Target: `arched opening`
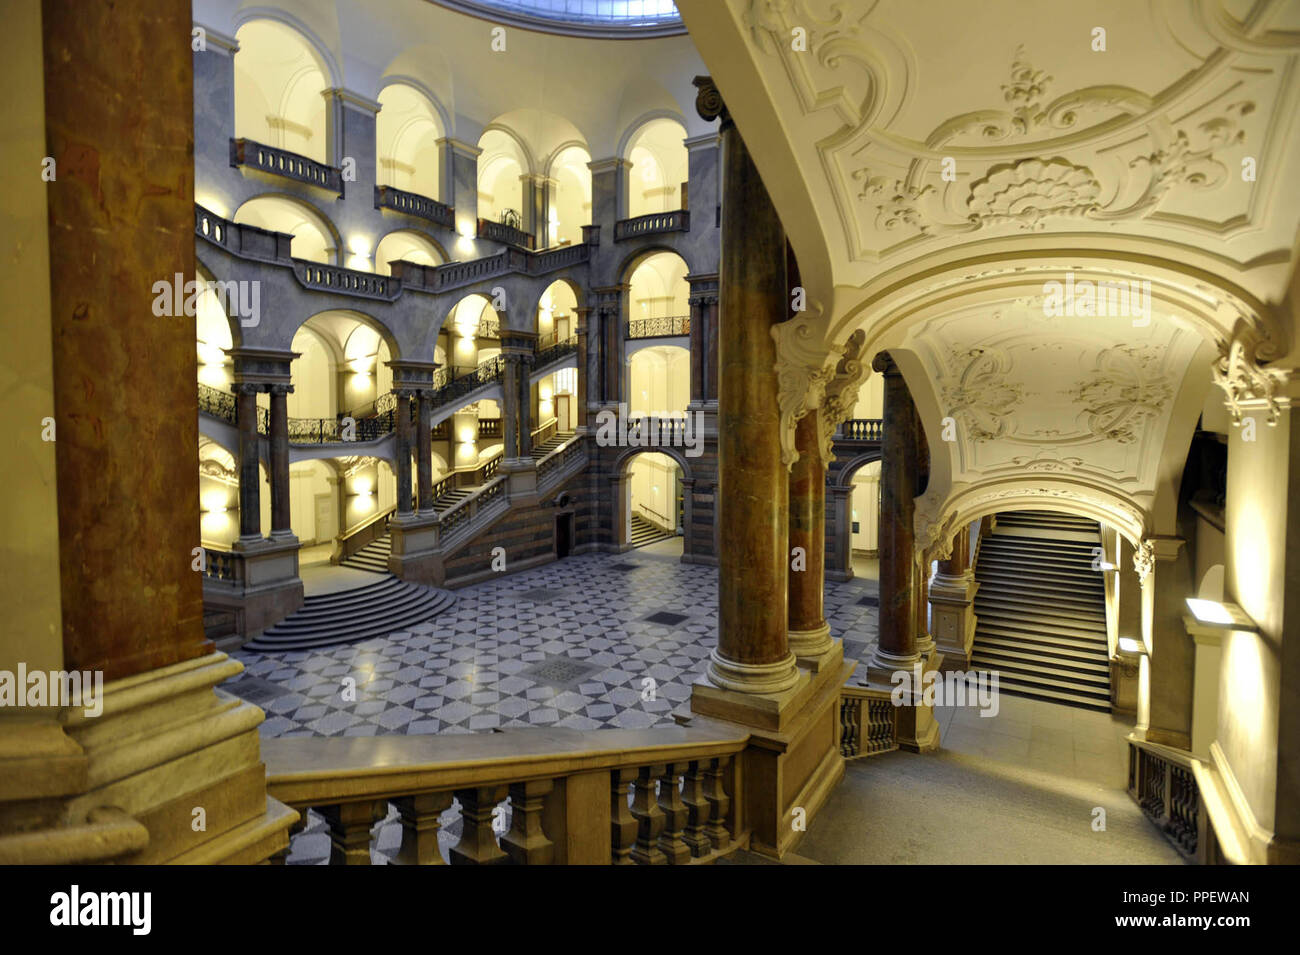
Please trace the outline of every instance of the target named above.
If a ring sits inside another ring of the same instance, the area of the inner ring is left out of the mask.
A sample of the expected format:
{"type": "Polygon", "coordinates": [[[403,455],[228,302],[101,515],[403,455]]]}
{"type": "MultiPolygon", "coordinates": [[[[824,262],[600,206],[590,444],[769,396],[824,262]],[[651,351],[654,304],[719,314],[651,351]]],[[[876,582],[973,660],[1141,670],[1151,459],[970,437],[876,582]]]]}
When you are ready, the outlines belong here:
{"type": "Polygon", "coordinates": [[[378,328],[350,312],[330,311],[311,316],[295,333],[290,349],[300,355],[291,362],[290,371],[294,391],[287,398],[291,440],[299,433],[310,434],[312,421],[332,423],[341,415],[362,418],[371,416],[392,388],[392,373],[387,363],[393,358],[388,342],[378,328]]]}
{"type": "Polygon", "coordinates": [[[582,239],[582,226],[591,224],[592,202],[591,174],[588,165],[591,161],[590,153],[584,148],[576,145],[564,148],[553,158],[549,177],[553,183],[546,242],[547,247],[579,243],[582,239]]]}
{"type": "Polygon", "coordinates": [[[690,351],[678,346],[654,345],[639,348],[630,354],[627,396],[629,418],[633,419],[645,415],[653,415],[661,417],[679,416],[685,412],[690,400],[690,351]]]}
{"type": "Polygon", "coordinates": [[[205,435],[199,435],[198,447],[199,487],[201,538],[202,546],[228,551],[239,535],[239,491],[238,470],[232,453],[205,435]]]}
{"type": "Polygon", "coordinates": [[[629,548],[652,547],[655,553],[680,556],[683,548],[683,508],[682,469],[674,458],[663,453],[647,451],[633,454],[623,466],[624,506],[621,546],[629,548]]]}
{"type": "Polygon", "coordinates": [[[459,300],[450,310],[440,329],[436,345],[445,358],[436,360],[443,361],[449,377],[459,377],[472,372],[483,362],[489,361],[500,353],[500,319],[490,300],[483,295],[475,293],[459,300]]]}
{"type": "Polygon", "coordinates": [[[385,87],[378,96],[381,109],[376,118],[377,183],[431,198],[440,200],[440,159],[437,141],[445,135],[436,110],[422,93],[408,85],[396,83],[385,87]]]}
{"type": "Polygon", "coordinates": [[[880,479],[880,461],[872,461],[858,468],[851,477],[850,530],[850,557],[854,576],[879,581],[879,546],[878,542],[880,509],[879,485],[880,479]]]}
{"type": "Polygon", "coordinates": [[[491,221],[502,222],[517,228],[523,229],[524,195],[522,177],[529,169],[527,158],[518,141],[511,135],[499,129],[488,129],[479,140],[478,146],[481,151],[478,160],[478,206],[480,218],[491,221]]]}
{"type": "Polygon", "coordinates": [[[574,288],[566,280],[557,280],[547,287],[540,297],[534,317],[539,349],[558,342],[567,340],[576,333],[577,315],[577,298],[574,288]]]}
{"type": "Polygon", "coordinates": [[[628,217],[633,217],[685,208],[687,199],[685,186],[688,176],[688,152],[684,144],[686,133],[681,124],[672,119],[660,118],[649,121],[640,127],[628,143],[626,157],[631,163],[628,181],[628,217]]]}
{"type": "Polygon", "coordinates": [[[197,376],[199,384],[227,393],[233,381],[231,362],[225,351],[233,347],[233,335],[231,325],[219,298],[211,288],[207,288],[199,294],[196,306],[197,376]]]}
{"type": "Polygon", "coordinates": [[[233,218],[236,223],[250,225],[271,231],[290,234],[292,238],[290,251],[292,257],[322,264],[336,264],[338,245],[333,228],[324,218],[306,204],[292,198],[276,196],[260,196],[249,200],[239,207],[233,218]]]}
{"type": "Polygon", "coordinates": [[[685,334],[684,322],[689,314],[689,285],[686,280],[688,266],[680,256],[670,252],[655,252],[640,260],[629,276],[629,307],[630,337],[637,338],[685,334]]]}
{"type": "Polygon", "coordinates": [[[234,58],[235,109],[235,136],[290,151],[322,163],[328,162],[326,101],[322,94],[329,86],[326,69],[313,47],[297,32],[281,23],[259,19],[243,24],[235,34],[240,46],[234,58]]]}
{"type": "Polygon", "coordinates": [[[391,275],[391,263],[400,260],[412,262],[420,265],[435,266],[445,263],[445,258],[434,243],[414,230],[397,230],[387,234],[380,241],[374,254],[374,269],[377,274],[391,275]]]}

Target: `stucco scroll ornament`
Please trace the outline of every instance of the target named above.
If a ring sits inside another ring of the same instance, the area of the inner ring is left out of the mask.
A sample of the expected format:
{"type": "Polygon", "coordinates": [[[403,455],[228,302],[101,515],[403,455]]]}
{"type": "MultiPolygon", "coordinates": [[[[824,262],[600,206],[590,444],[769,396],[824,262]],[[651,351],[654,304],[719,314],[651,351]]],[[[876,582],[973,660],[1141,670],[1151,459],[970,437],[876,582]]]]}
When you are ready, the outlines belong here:
{"type": "Polygon", "coordinates": [[[1228,345],[1226,353],[1212,367],[1213,380],[1225,393],[1227,406],[1234,425],[1240,427],[1247,405],[1262,404],[1268,412],[1267,425],[1276,426],[1280,410],[1278,392],[1289,377],[1284,370],[1260,367],[1256,357],[1256,342],[1250,338],[1236,337],[1228,345]]]}
{"type": "Polygon", "coordinates": [[[1152,540],[1145,540],[1133,550],[1133,568],[1139,579],[1140,584],[1144,584],[1154,565],[1155,559],[1154,546],[1152,540]]]}
{"type": "Polygon", "coordinates": [[[808,411],[820,408],[825,397],[827,383],[834,377],[834,369],[826,366],[828,352],[820,326],[811,316],[820,315],[821,308],[810,300],[808,310],[789,320],[772,326],[771,333],[776,343],[777,359],[774,367],[777,377],[780,421],[779,434],[782,462],[788,469],[800,458],[795,445],[795,426],[808,411]]]}
{"type": "Polygon", "coordinates": [[[932,519],[927,515],[921,521],[923,511],[918,508],[914,520],[915,545],[918,552],[927,560],[946,560],[951,557],[954,538],[958,525],[956,510],[950,511],[943,520],[932,519]]]}
{"type": "Polygon", "coordinates": [[[862,355],[866,335],[864,330],[859,329],[852,334],[844,345],[839,348],[840,355],[830,379],[825,385],[821,409],[819,441],[823,469],[828,469],[833,457],[832,447],[835,429],[850,416],[857,402],[861,386],[868,377],[869,369],[862,355]]]}

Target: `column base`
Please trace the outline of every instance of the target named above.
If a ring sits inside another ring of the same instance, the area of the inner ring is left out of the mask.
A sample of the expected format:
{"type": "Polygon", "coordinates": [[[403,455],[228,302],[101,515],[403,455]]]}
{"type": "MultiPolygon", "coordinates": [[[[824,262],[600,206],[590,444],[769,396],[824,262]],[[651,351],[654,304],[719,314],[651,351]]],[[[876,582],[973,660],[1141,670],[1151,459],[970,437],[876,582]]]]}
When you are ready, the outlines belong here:
{"type": "Polygon", "coordinates": [[[831,638],[829,624],[823,621],[820,627],[809,630],[788,630],[787,640],[790,651],[795,655],[800,665],[805,665],[805,661],[813,661],[832,651],[835,642],[831,638]]]}
{"type": "Polygon", "coordinates": [[[752,727],[779,731],[785,727],[812,693],[815,685],[811,675],[798,667],[793,656],[776,664],[752,667],[719,658],[715,650],[706,675],[698,678],[692,688],[690,712],[752,727]]]}
{"type": "Polygon", "coordinates": [[[973,600],[979,586],[972,573],[968,571],[958,576],[936,574],[931,584],[929,594],[931,615],[935,641],[944,661],[943,665],[945,670],[966,670],[969,666],[977,620],[973,610],[973,600]]]}

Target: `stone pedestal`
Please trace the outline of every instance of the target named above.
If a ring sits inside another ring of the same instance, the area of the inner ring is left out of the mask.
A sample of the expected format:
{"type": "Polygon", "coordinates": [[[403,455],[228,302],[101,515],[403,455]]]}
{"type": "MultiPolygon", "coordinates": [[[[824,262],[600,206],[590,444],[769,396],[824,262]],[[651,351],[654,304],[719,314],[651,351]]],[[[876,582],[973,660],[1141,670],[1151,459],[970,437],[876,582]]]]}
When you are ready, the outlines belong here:
{"type": "Polygon", "coordinates": [[[963,670],[968,669],[977,620],[973,610],[973,602],[979,586],[970,564],[970,548],[969,527],[965,526],[953,539],[951,557],[939,562],[928,592],[932,632],[938,652],[942,657],[941,669],[946,670],[963,670]]]}

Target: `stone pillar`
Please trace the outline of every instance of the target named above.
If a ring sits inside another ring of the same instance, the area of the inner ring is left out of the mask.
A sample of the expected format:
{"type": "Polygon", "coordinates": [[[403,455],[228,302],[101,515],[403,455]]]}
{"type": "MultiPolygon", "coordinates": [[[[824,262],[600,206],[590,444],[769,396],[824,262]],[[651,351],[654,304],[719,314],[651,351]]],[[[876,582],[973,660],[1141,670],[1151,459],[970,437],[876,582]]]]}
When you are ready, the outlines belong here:
{"type": "Polygon", "coordinates": [[[269,387],[270,399],[270,437],[271,539],[276,540],[292,538],[289,466],[289,440],[287,418],[287,394],[293,390],[291,385],[276,384],[269,387]]]}
{"type": "Polygon", "coordinates": [[[576,310],[574,332],[577,342],[576,375],[576,393],[574,397],[574,428],[578,433],[584,432],[587,426],[588,416],[589,377],[588,356],[589,345],[588,332],[591,308],[579,306],[576,310]]]}
{"type": "Polygon", "coordinates": [[[627,284],[595,289],[600,328],[600,359],[602,366],[602,388],[599,400],[603,406],[616,405],[624,400],[623,370],[627,319],[627,284]]]}
{"type": "Polygon", "coordinates": [[[478,190],[477,157],[482,153],[478,146],[443,137],[436,142],[439,149],[441,186],[438,200],[454,208],[457,232],[463,237],[472,237],[476,234],[478,190]]]}
{"type": "Polygon", "coordinates": [[[966,669],[969,665],[976,624],[973,602],[979,586],[970,563],[970,540],[969,525],[964,525],[953,539],[951,557],[940,561],[929,591],[933,636],[942,659],[943,670],[966,669]]]}
{"type": "Polygon", "coordinates": [[[248,383],[234,385],[236,397],[236,422],[238,431],[239,453],[240,534],[238,545],[247,546],[262,542],[260,503],[260,442],[258,430],[259,414],[256,399],[257,394],[262,390],[260,386],[248,383]]]}
{"type": "MultiPolygon", "coordinates": [[[[352,234],[368,235],[372,230],[370,218],[374,215],[371,191],[377,179],[377,115],[381,108],[379,103],[346,89],[335,88],[322,91],[326,104],[328,154],[326,160],[331,166],[343,166],[345,158],[354,164],[355,179],[342,182],[344,197],[353,190],[364,191],[361,202],[343,202],[331,213],[334,225],[344,237],[345,248],[352,234]]],[[[372,259],[375,251],[373,245],[368,251],[372,259]]]]}
{"type": "Polygon", "coordinates": [[[523,205],[521,212],[523,231],[535,235],[535,249],[549,248],[549,193],[554,181],[542,175],[526,173],[520,176],[523,205]]]}
{"type": "Polygon", "coordinates": [[[205,25],[205,50],[193,51],[194,101],[194,162],[195,178],[211,189],[219,190],[218,195],[233,209],[236,204],[232,195],[221,185],[230,174],[229,157],[229,140],[234,137],[234,56],[239,46],[234,37],[223,34],[205,25]]]}
{"type": "Polygon", "coordinates": [[[591,161],[587,166],[591,172],[592,188],[592,203],[591,224],[603,226],[608,236],[612,238],[614,223],[628,217],[628,175],[631,165],[626,159],[616,157],[591,161]]]}
{"type": "Polygon", "coordinates": [[[433,510],[434,497],[432,491],[432,441],[431,437],[432,395],[428,390],[421,390],[413,396],[416,403],[416,473],[419,511],[427,513],[433,510]]]}
{"type": "Polygon", "coordinates": [[[396,484],[396,515],[410,517],[413,512],[411,469],[412,435],[411,410],[412,391],[407,390],[394,390],[395,400],[396,438],[394,451],[395,459],[394,469],[396,484]]]}
{"type": "Polygon", "coordinates": [[[505,460],[526,459],[530,456],[532,419],[530,374],[537,341],[537,333],[502,329],[501,334],[501,354],[504,364],[502,385],[503,453],[505,460]]]}
{"type": "Polygon", "coordinates": [[[717,404],[717,338],[718,278],[716,274],[702,274],[687,277],[691,289],[689,298],[691,330],[691,403],[717,404]]]}
{"type": "Polygon", "coordinates": [[[533,408],[531,374],[533,359],[532,355],[523,354],[518,356],[518,376],[519,398],[518,402],[519,412],[519,457],[528,458],[532,452],[533,408]]]}
{"type": "Polygon", "coordinates": [[[788,606],[787,588],[789,503],[787,470],[782,462],[779,440],[780,420],[775,373],[776,351],[770,328],[787,318],[786,237],[767,190],[736,127],[724,112],[721,133],[723,145],[725,203],[738,214],[723,217],[720,297],[727,307],[721,312],[718,336],[722,379],[719,394],[719,636],[706,675],[714,686],[746,694],[780,694],[796,687],[801,676],[787,638],[788,606]]]}
{"type": "Polygon", "coordinates": [[[852,509],[853,487],[830,485],[824,491],[828,499],[828,518],[833,529],[829,542],[824,573],[828,579],[840,582],[850,580],[854,576],[851,557],[852,537],[852,509]]]}
{"type": "Polygon", "coordinates": [[[809,411],[797,424],[795,439],[799,457],[792,467],[789,477],[789,541],[791,556],[791,569],[789,573],[788,640],[791,650],[802,663],[818,660],[832,650],[833,644],[823,610],[825,549],[825,463],[822,457],[819,436],[822,411],[809,411]],[[798,569],[796,547],[803,550],[803,570],[798,569]]]}
{"type": "Polygon", "coordinates": [[[686,138],[683,142],[688,151],[689,208],[691,212],[691,231],[695,233],[716,227],[719,199],[719,138],[710,132],[704,135],[686,138]]]}
{"type": "Polygon", "coordinates": [[[1184,540],[1174,537],[1154,537],[1146,539],[1133,557],[1142,587],[1142,628],[1146,654],[1143,660],[1139,698],[1138,735],[1149,741],[1183,749],[1190,749],[1194,694],[1195,646],[1185,627],[1186,598],[1192,594],[1190,559],[1183,547],[1184,540]]]}

